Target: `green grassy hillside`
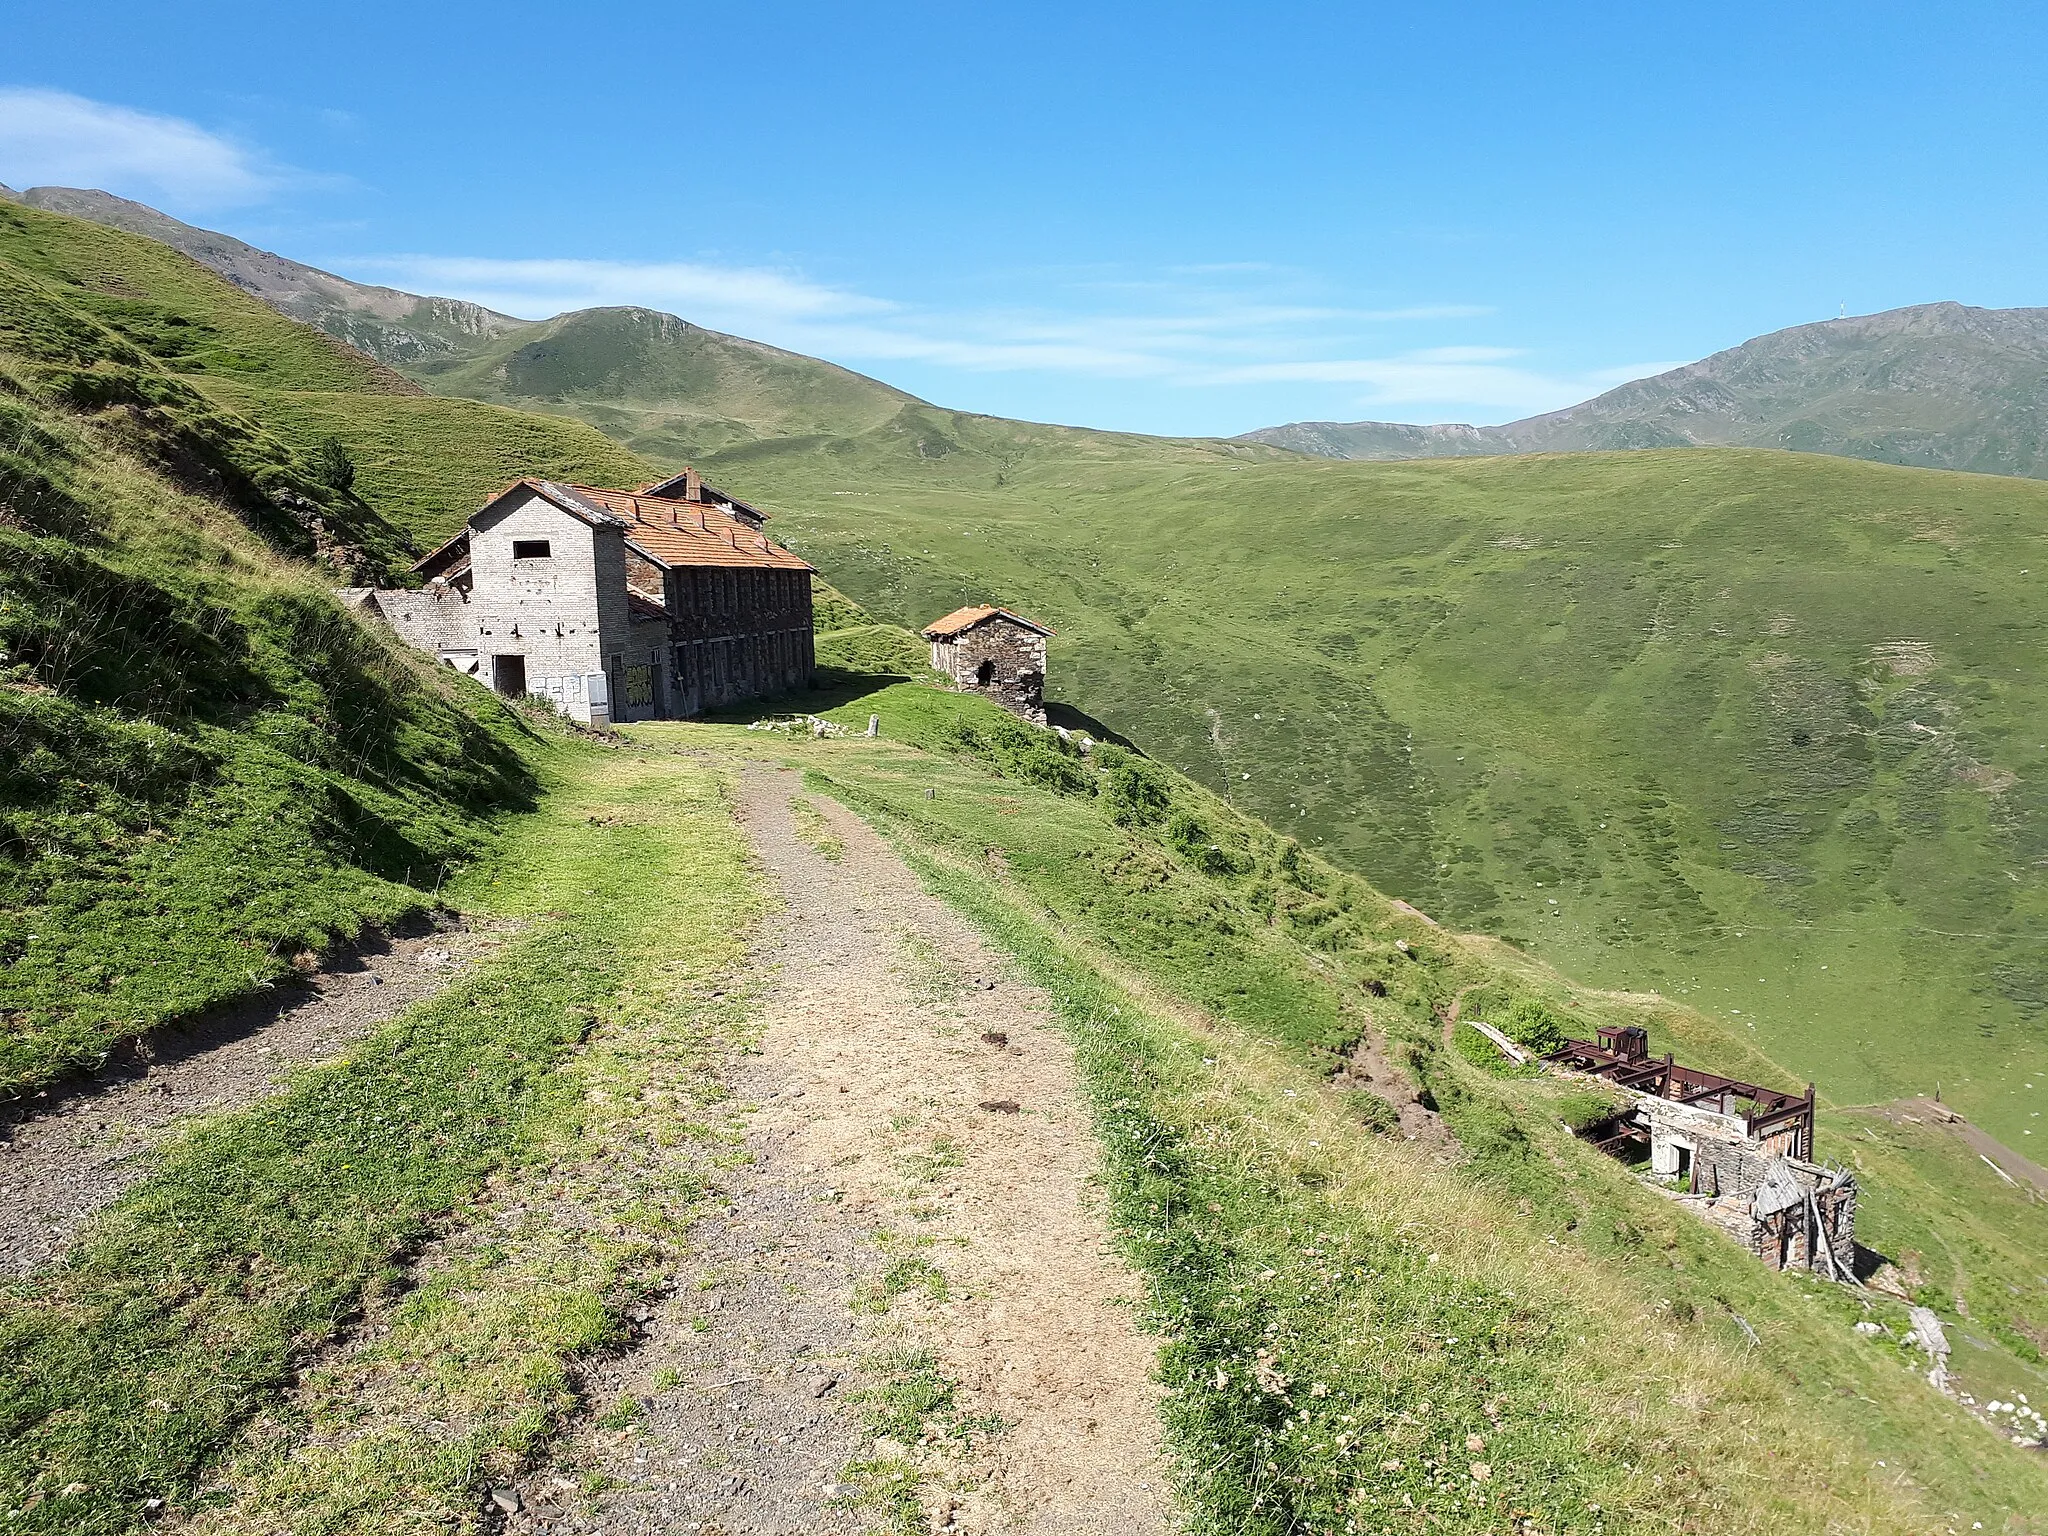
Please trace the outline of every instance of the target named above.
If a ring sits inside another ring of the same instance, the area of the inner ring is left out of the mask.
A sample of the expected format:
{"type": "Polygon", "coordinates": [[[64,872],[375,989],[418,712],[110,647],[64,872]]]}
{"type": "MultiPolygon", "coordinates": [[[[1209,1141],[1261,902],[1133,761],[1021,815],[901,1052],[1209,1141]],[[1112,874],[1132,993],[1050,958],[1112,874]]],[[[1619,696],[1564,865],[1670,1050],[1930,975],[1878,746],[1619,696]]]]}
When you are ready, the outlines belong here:
{"type": "Polygon", "coordinates": [[[205,388],[213,398],[237,403],[283,441],[308,454],[330,437],[343,443],[357,469],[356,491],[423,549],[439,544],[496,491],[522,476],[532,475],[630,489],[659,478],[660,471],[647,460],[582,422],[463,399],[313,392],[255,390],[237,382],[209,381],[205,388]]]}
{"type": "Polygon", "coordinates": [[[241,378],[275,389],[341,390],[402,395],[421,393],[417,385],[341,343],[289,319],[245,294],[195,261],[159,243],[82,220],[0,202],[0,254],[11,267],[61,292],[65,305],[90,317],[180,375],[241,378]]]}
{"type": "Polygon", "coordinates": [[[35,370],[0,348],[0,962],[0,1096],[43,1083],[151,1028],[287,975],[298,958],[428,906],[444,875],[483,848],[494,816],[531,801],[530,730],[489,697],[342,613],[311,566],[287,560],[217,501],[177,487],[134,448],[135,426],[124,404],[81,413],[52,404],[35,370]]]}
{"type": "Polygon", "coordinates": [[[653,458],[678,464],[703,453],[763,439],[854,435],[882,424],[914,398],[873,379],[822,361],[702,328],[658,311],[622,307],[578,311],[482,343],[469,354],[415,364],[414,373],[436,391],[577,415],[653,458]]]}
{"type": "Polygon", "coordinates": [[[69,217],[0,202],[0,338],[52,397],[96,408],[118,403],[136,415],[135,427],[158,466],[198,491],[224,493],[274,525],[300,524],[296,553],[313,551],[311,520],[371,556],[363,577],[403,567],[413,549],[438,542],[495,489],[526,473],[633,486],[656,476],[655,467],[583,423],[423,393],[417,385],[308,325],[289,320],[200,264],[152,240],[69,217]],[[351,495],[324,485],[313,467],[318,448],[330,436],[346,447],[359,472],[351,495]]]}
{"type": "Polygon", "coordinates": [[[618,446],[577,425],[419,394],[396,374],[275,313],[185,257],[133,236],[22,207],[0,205],[0,1072],[0,1095],[42,1083],[162,1023],[274,980],[302,957],[430,904],[441,879],[487,844],[495,817],[531,801],[533,729],[493,700],[342,613],[326,588],[401,569],[413,543],[379,507],[433,525],[528,469],[632,479],[646,469],[618,446]],[[347,491],[323,480],[310,453],[330,433],[354,444],[362,473],[347,491]]]}
{"type": "Polygon", "coordinates": [[[2021,481],[1904,470],[1814,456],[1711,450],[1377,465],[1231,456],[1223,446],[1114,438],[929,413],[847,442],[752,446],[709,461],[719,481],[780,511],[779,530],[879,617],[913,625],[967,600],[1003,600],[1053,625],[1052,692],[1449,923],[1508,934],[1564,969],[1604,984],[1660,988],[1712,1008],[1839,1104],[1935,1089],[2024,1151],[2048,1101],[2048,862],[2044,579],[2048,579],[2048,489],[2021,481]]]}

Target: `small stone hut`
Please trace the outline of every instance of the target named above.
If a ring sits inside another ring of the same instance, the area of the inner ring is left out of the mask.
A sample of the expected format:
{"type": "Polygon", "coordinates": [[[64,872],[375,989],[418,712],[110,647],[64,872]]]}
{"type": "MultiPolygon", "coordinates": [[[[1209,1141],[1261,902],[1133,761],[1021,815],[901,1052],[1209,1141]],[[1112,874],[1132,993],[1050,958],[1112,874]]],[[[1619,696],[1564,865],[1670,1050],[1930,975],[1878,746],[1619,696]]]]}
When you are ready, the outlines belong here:
{"type": "Polygon", "coordinates": [[[1007,609],[990,606],[969,606],[957,610],[926,627],[921,634],[931,644],[931,666],[947,675],[960,689],[982,693],[1008,710],[1036,724],[1046,724],[1043,698],[1046,669],[1046,643],[1054,631],[1007,609]]]}

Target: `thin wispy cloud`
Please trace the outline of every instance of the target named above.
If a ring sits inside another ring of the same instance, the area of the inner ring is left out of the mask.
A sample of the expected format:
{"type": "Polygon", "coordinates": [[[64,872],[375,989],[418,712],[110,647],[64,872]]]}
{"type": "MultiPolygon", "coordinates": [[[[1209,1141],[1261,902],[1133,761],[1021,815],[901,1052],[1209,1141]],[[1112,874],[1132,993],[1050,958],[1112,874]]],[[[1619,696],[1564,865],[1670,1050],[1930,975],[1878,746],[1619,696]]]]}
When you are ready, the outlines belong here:
{"type": "Polygon", "coordinates": [[[858,366],[908,362],[967,373],[1034,373],[1149,382],[1195,390],[1251,385],[1345,385],[1342,399],[1359,414],[1425,414],[1438,406],[1479,413],[1519,414],[1558,408],[1667,364],[1559,376],[1534,367],[1518,349],[1480,344],[1390,348],[1382,352],[1331,356],[1332,349],[1367,338],[1386,340],[1437,324],[1485,320],[1494,310],[1478,303],[1429,303],[1383,307],[1298,302],[1304,275],[1262,263],[1223,263],[1145,273],[1114,273],[1099,267],[1056,274],[1050,289],[1071,299],[1072,307],[922,307],[815,281],[794,270],[702,263],[407,255],[338,263],[352,275],[471,300],[506,313],[536,319],[580,308],[633,305],[675,312],[698,324],[858,366]]]}
{"type": "Polygon", "coordinates": [[[17,187],[51,185],[96,188],[186,212],[241,206],[262,201],[286,181],[288,175],[256,152],[187,120],[108,104],[57,90],[28,87],[0,87],[0,180],[17,187]]]}
{"type": "Polygon", "coordinates": [[[539,319],[576,309],[622,305],[675,310],[700,323],[717,324],[701,316],[736,317],[770,322],[879,313],[895,308],[890,303],[768,268],[723,266],[685,262],[626,262],[596,259],[517,259],[407,255],[357,260],[350,266],[381,274],[381,280],[405,288],[461,297],[519,317],[539,319]]]}
{"type": "Polygon", "coordinates": [[[1254,291],[1270,269],[1260,263],[1220,264],[1199,270],[1203,283],[1188,281],[1198,269],[1179,268],[1173,276],[1108,279],[1094,272],[1065,284],[1078,301],[1072,311],[1038,308],[927,309],[817,282],[786,270],[686,262],[632,262],[598,259],[521,259],[403,255],[342,262],[353,273],[413,290],[448,294],[529,319],[578,309],[623,304],[671,310],[696,323],[851,362],[914,361],[975,372],[1041,371],[1202,384],[1269,378],[1358,382],[1368,377],[1344,363],[1268,362],[1334,330],[1479,318],[1491,312],[1484,305],[1442,304],[1371,308],[1273,301],[1254,291]]]}

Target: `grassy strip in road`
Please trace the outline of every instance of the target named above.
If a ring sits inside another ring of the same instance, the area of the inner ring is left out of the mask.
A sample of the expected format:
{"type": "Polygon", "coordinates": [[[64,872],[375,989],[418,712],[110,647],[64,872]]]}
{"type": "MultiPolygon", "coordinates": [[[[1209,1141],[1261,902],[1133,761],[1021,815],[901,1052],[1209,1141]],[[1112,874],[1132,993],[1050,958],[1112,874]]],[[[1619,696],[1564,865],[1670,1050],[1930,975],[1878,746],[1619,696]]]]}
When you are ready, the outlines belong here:
{"type": "MultiPolygon", "coordinates": [[[[551,766],[557,782],[542,811],[516,827],[498,858],[468,874],[455,899],[535,924],[481,970],[374,1034],[341,1062],[304,1073],[275,1100],[198,1125],[165,1150],[158,1171],[103,1216],[63,1269],[0,1292],[0,1514],[10,1530],[93,1534],[131,1529],[155,1500],[187,1501],[250,1418],[279,1399],[311,1356],[382,1292],[403,1286],[410,1257],[453,1216],[458,1227],[492,1174],[576,1157],[579,1139],[613,1120],[636,1088],[632,1066],[591,1074],[583,1050],[699,1002],[740,956],[738,931],[756,901],[718,777],[677,759],[565,747],[551,766]]],[[[370,1473],[389,1500],[461,1504],[475,1468],[540,1433],[561,1405],[560,1361],[610,1336],[625,1257],[615,1254],[563,1272],[554,1327],[531,1331],[512,1309],[500,1327],[484,1327],[447,1274],[431,1278],[413,1305],[421,1327],[417,1364],[467,1328],[472,1366],[514,1352],[517,1369],[479,1368],[503,1400],[483,1407],[483,1440],[453,1454],[338,1457],[302,1477],[298,1496],[318,1498],[370,1473]]]]}

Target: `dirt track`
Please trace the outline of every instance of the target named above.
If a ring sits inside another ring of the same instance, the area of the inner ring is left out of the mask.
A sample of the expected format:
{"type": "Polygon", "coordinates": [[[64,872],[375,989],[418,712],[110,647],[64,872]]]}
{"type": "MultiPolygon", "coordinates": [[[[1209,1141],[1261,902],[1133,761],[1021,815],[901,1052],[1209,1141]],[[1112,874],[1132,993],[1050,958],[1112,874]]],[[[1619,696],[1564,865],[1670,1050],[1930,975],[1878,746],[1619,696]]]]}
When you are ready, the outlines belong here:
{"type": "Polygon", "coordinates": [[[280,983],[249,1000],[211,1013],[182,1029],[161,1030],[139,1051],[100,1073],[0,1110],[0,1276],[29,1274],[60,1254],[84,1222],[144,1176],[150,1152],[176,1123],[197,1115],[247,1106],[274,1092],[291,1069],[330,1058],[377,1025],[448,984],[464,965],[500,944],[506,924],[433,930],[398,938],[376,938],[304,981],[280,983]]]}
{"type": "Polygon", "coordinates": [[[1112,1256],[1095,1187],[1095,1143],[1075,1086],[1071,1053],[1039,990],[1019,982],[964,923],[928,894],[873,831],[828,801],[801,829],[791,810],[796,774],[757,766],[744,779],[745,827],[788,909],[767,941],[760,1046],[730,1085],[751,1104],[750,1163],[731,1178],[724,1212],[693,1230],[690,1271],[637,1350],[586,1382],[586,1401],[640,1400],[642,1418],[625,1434],[590,1425],[524,1485],[510,1531],[785,1533],[866,1530],[882,1523],[841,1475],[849,1459],[914,1465],[921,1526],[934,1532],[1147,1535],[1169,1528],[1150,1340],[1135,1326],[1136,1283],[1112,1256]],[[876,1441],[860,1401],[922,1350],[954,1385],[952,1408],[928,1416],[921,1442],[876,1441]],[[588,1507],[567,1486],[595,1472],[618,1488],[588,1507]],[[839,844],[834,860],[806,835],[839,844]]]}
{"type": "Polygon", "coordinates": [[[2015,1183],[2031,1187],[2039,1194],[2048,1195],[2048,1169],[2018,1153],[1937,1100],[1921,1097],[1900,1100],[1878,1107],[1875,1113],[1898,1123],[1925,1123],[1945,1127],[2015,1183]]]}

